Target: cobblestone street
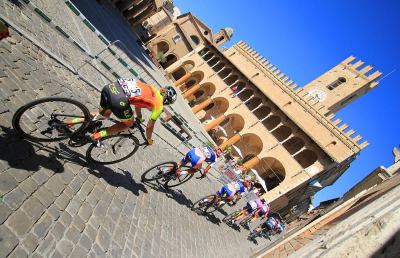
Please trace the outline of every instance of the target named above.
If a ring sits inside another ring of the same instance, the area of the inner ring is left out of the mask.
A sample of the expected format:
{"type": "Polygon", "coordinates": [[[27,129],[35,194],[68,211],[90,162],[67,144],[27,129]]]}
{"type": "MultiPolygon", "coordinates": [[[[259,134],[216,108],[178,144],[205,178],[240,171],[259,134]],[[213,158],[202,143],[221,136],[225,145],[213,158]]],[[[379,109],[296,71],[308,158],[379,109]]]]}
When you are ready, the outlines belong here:
{"type": "MultiPolygon", "coordinates": [[[[12,116],[17,109],[31,100],[51,96],[60,96],[76,99],[83,103],[91,110],[96,110],[100,93],[64,65],[80,66],[87,57],[82,51],[41,20],[36,13],[17,1],[0,1],[0,16],[24,31],[27,35],[21,35],[11,28],[12,37],[0,41],[0,244],[0,257],[87,257],[247,257],[267,243],[262,241],[258,247],[247,240],[248,231],[242,229],[240,233],[222,223],[223,214],[207,217],[199,216],[189,209],[190,205],[204,195],[216,192],[221,185],[212,175],[200,181],[195,179],[170,191],[140,183],[141,174],[148,168],[163,161],[176,160],[182,155],[177,149],[170,147],[179,145],[179,140],[158,123],[155,130],[159,136],[154,146],[142,148],[132,157],[120,163],[104,166],[87,164],[84,157],[87,147],[71,148],[65,142],[42,144],[28,142],[17,137],[11,125],[12,116]],[[61,58],[57,60],[37,46],[39,45],[61,58]]],[[[63,1],[38,1],[32,2],[56,18],[54,22],[63,26],[64,30],[73,33],[75,39],[92,51],[100,51],[104,46],[92,31],[76,30],[74,26],[84,26],[63,1]]],[[[142,65],[131,64],[143,80],[155,80],[163,84],[164,76],[142,61],[142,65]]],[[[87,66],[81,72],[93,83],[104,86],[104,79],[87,66]]],[[[193,116],[188,121],[196,128],[193,115],[182,112],[183,116],[193,116]]],[[[190,110],[186,104],[181,110],[190,110]]],[[[234,211],[230,207],[227,212],[234,211]]]]}

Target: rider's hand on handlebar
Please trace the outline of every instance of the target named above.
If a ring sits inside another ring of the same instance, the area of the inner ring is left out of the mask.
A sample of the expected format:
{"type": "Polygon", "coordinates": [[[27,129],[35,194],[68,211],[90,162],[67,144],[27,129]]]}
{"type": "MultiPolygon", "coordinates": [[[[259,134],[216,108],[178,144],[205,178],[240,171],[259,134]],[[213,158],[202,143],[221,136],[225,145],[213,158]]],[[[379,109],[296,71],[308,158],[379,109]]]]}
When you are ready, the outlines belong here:
{"type": "Polygon", "coordinates": [[[154,140],[150,138],[148,138],[147,141],[148,145],[152,145],[154,142],[154,140]]]}

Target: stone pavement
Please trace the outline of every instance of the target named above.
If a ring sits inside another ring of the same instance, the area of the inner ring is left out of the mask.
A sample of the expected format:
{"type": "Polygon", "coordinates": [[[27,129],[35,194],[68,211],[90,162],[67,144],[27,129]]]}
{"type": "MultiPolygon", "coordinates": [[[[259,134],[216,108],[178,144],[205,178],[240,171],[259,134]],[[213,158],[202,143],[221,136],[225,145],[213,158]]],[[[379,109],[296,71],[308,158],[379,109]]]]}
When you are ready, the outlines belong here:
{"type": "MultiPolygon", "coordinates": [[[[96,109],[99,93],[24,37],[11,30],[13,36],[0,42],[0,239],[0,257],[66,257],[104,257],[247,257],[258,247],[246,240],[247,231],[238,232],[221,223],[222,213],[206,218],[195,214],[189,208],[192,202],[207,194],[215,192],[221,185],[212,177],[202,180],[193,180],[171,191],[140,184],[140,176],[147,168],[162,161],[175,160],[181,155],[167,143],[177,143],[177,139],[160,126],[155,129],[166,141],[158,140],[156,145],[140,150],[131,158],[115,165],[103,166],[87,164],[84,159],[85,147],[71,148],[65,142],[45,144],[30,143],[17,137],[11,126],[12,115],[18,107],[34,99],[49,96],[61,96],[78,99],[92,110],[96,109]]],[[[14,1],[0,1],[0,15],[11,18],[51,50],[70,62],[81,62],[85,57],[68,43],[55,35],[32,14],[27,10],[17,6],[14,1]]]]}

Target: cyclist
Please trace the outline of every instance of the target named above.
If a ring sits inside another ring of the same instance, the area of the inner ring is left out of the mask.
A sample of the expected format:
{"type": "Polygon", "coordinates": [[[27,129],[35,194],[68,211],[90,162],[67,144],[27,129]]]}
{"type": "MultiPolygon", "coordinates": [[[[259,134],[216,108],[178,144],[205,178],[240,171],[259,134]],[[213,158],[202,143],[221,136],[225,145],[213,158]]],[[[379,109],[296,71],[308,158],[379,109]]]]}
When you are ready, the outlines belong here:
{"type": "MultiPolygon", "coordinates": [[[[158,89],[155,87],[133,79],[118,79],[117,82],[106,85],[102,90],[100,99],[99,112],[101,116],[108,117],[113,113],[116,117],[120,119],[119,123],[115,124],[109,128],[93,134],[90,136],[94,140],[98,140],[104,137],[117,134],[127,129],[133,125],[135,121],[133,111],[130,105],[134,105],[138,120],[143,121],[141,110],[143,107],[152,111],[146,127],[146,137],[149,145],[153,144],[152,134],[153,132],[155,123],[163,111],[163,106],[173,104],[176,100],[177,94],[174,88],[169,86],[158,89]]],[[[71,123],[79,123],[80,118],[70,120],[71,123]]]]}
{"type": "MultiPolygon", "coordinates": [[[[178,167],[175,171],[177,177],[188,174],[189,173],[193,173],[202,166],[203,162],[207,162],[208,166],[204,169],[203,174],[207,174],[209,170],[213,167],[216,162],[218,157],[222,156],[223,153],[221,148],[216,148],[214,151],[211,147],[207,146],[206,147],[196,148],[192,149],[182,158],[180,162],[178,162],[178,167]],[[190,162],[191,166],[191,169],[186,171],[181,171],[180,168],[183,164],[184,165],[190,162]]],[[[166,173],[170,172],[170,170],[164,172],[166,173]]]]}
{"type": "Polygon", "coordinates": [[[285,226],[282,219],[280,215],[275,213],[276,214],[271,214],[265,222],[260,225],[260,226],[253,230],[253,234],[257,234],[258,233],[264,229],[272,230],[277,233],[279,234],[280,233],[285,229],[285,226]]]}
{"type": "Polygon", "coordinates": [[[235,199],[236,202],[240,199],[243,194],[251,189],[252,185],[251,176],[247,176],[246,178],[239,180],[226,184],[217,192],[217,196],[219,197],[223,197],[224,199],[225,200],[221,200],[221,198],[217,198],[216,202],[220,202],[215,204],[221,204],[222,201],[227,202],[232,201],[235,196],[237,196],[236,201],[235,199]]]}
{"type": "Polygon", "coordinates": [[[270,212],[270,208],[269,201],[268,203],[265,199],[261,199],[258,197],[255,199],[251,200],[247,202],[246,206],[242,208],[243,213],[234,219],[234,222],[238,221],[246,217],[247,216],[251,215],[251,220],[247,222],[249,223],[248,224],[254,221],[259,217],[265,218],[268,214],[270,212]]]}

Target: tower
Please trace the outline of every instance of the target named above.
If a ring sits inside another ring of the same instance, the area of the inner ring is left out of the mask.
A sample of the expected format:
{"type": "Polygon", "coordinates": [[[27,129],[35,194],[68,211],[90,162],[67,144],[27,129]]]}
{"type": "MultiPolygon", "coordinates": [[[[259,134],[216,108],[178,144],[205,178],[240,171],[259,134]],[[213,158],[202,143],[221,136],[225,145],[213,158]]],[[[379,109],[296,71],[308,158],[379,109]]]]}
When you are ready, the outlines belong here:
{"type": "Polygon", "coordinates": [[[336,112],[359,97],[363,95],[379,84],[375,81],[381,76],[382,73],[378,71],[373,72],[373,68],[370,64],[363,67],[364,63],[360,60],[356,61],[356,57],[350,56],[333,68],[314,80],[304,87],[304,90],[326,107],[320,111],[327,113],[336,112]]]}
{"type": "Polygon", "coordinates": [[[232,38],[233,34],[233,29],[228,27],[229,28],[222,29],[217,33],[213,36],[213,40],[217,47],[228,41],[232,38]]]}

